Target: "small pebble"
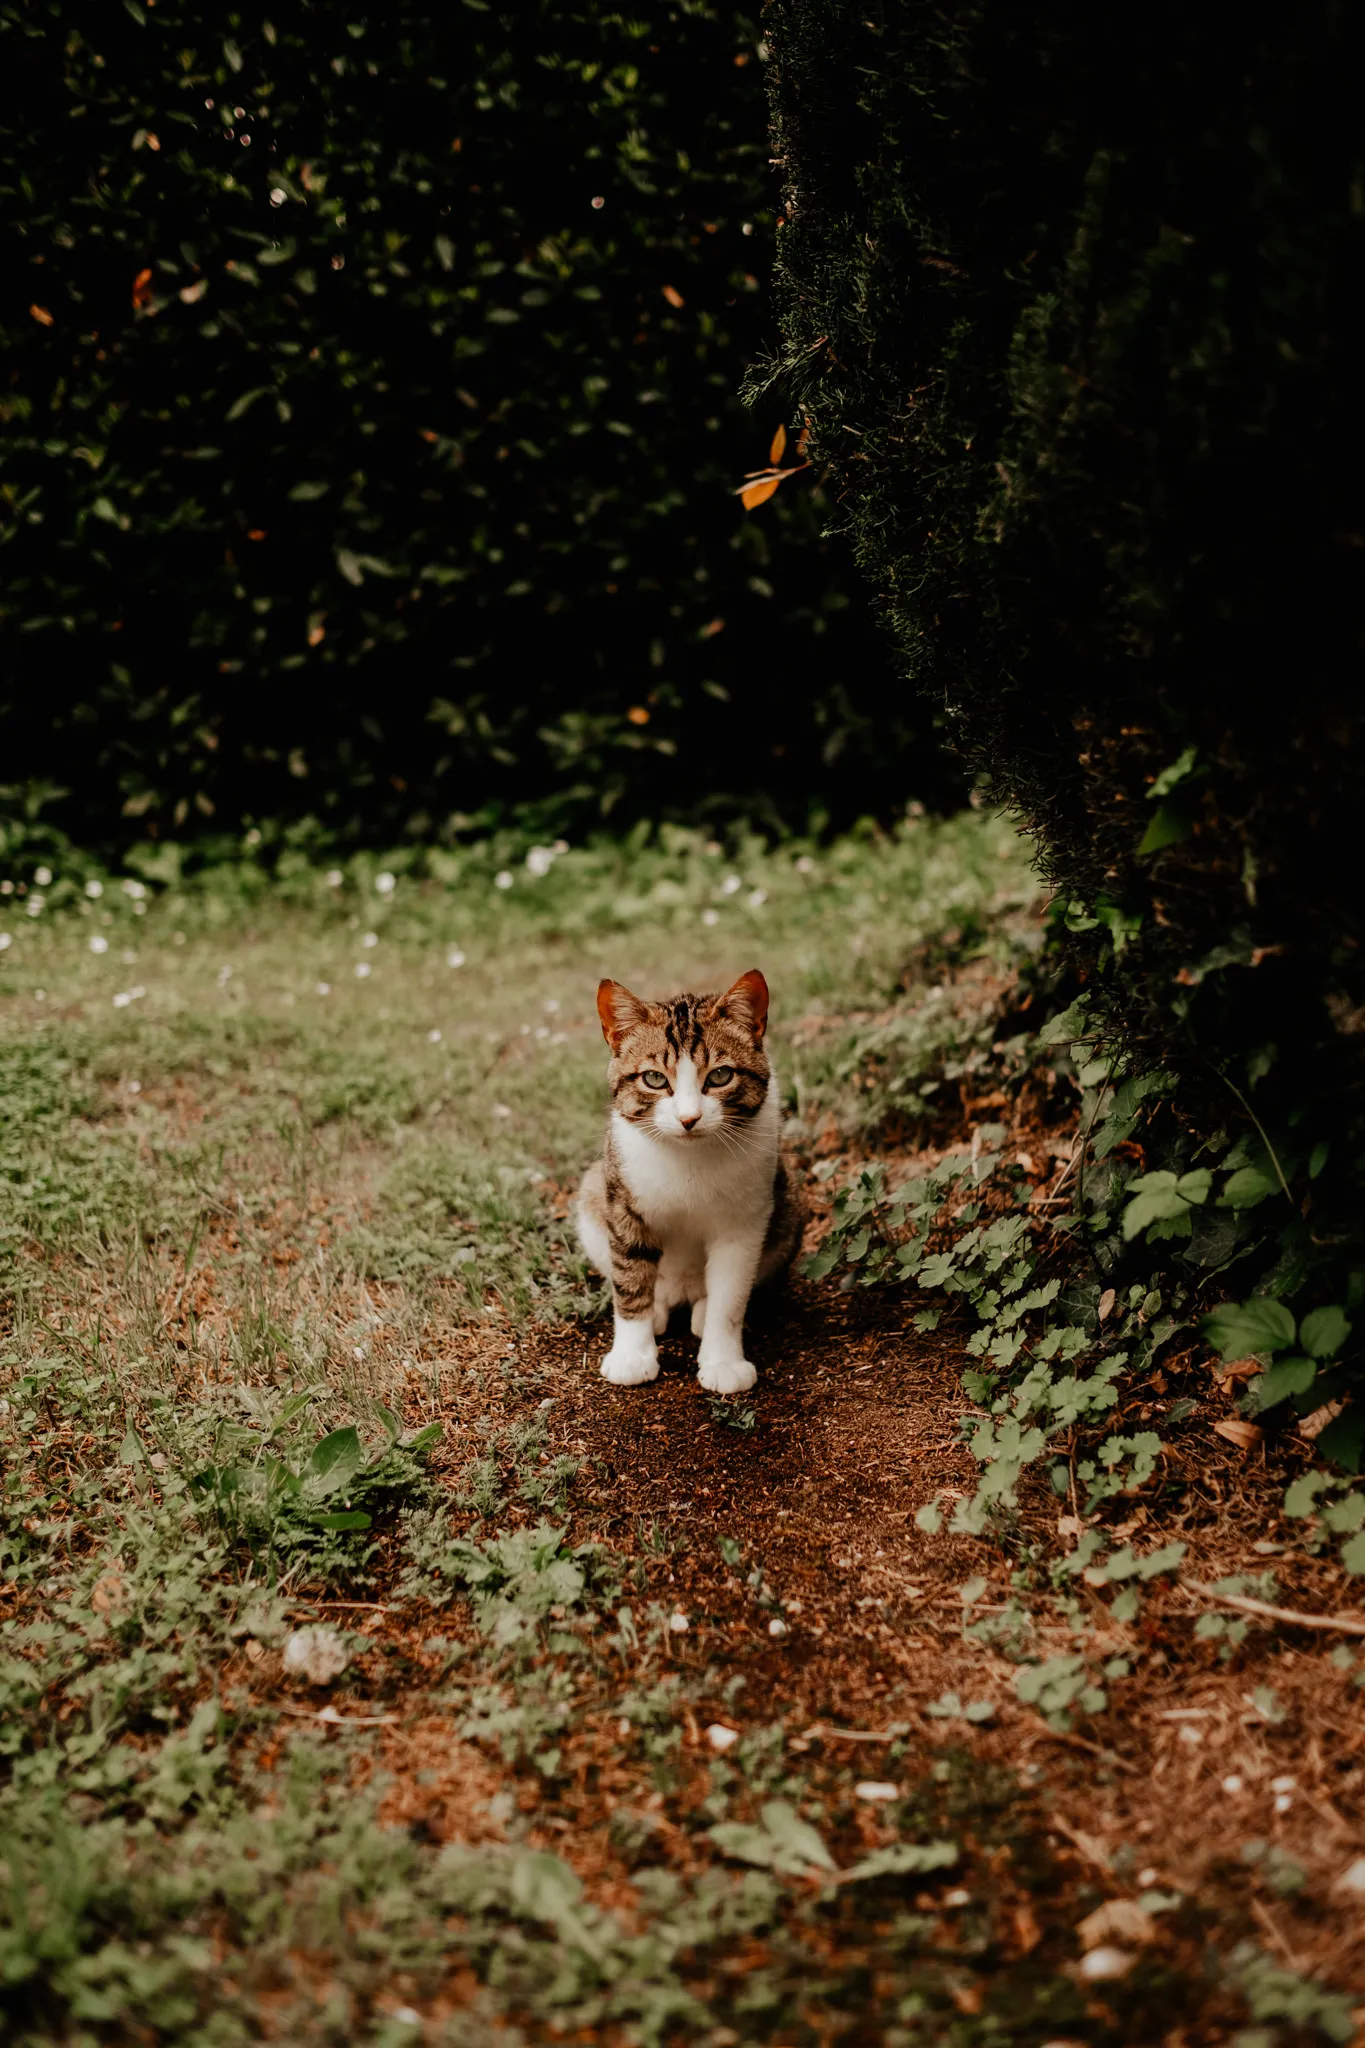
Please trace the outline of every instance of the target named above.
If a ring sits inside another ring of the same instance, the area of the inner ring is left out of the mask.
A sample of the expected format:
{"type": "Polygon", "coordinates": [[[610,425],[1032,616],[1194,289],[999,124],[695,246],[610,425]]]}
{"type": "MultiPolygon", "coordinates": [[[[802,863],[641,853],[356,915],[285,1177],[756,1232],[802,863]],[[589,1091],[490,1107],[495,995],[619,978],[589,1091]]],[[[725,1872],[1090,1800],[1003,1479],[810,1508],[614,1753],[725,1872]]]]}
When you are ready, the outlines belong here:
{"type": "Polygon", "coordinates": [[[675,1611],[670,1617],[668,1626],[672,1632],[680,1634],[687,1632],[690,1624],[687,1616],[679,1611],[675,1611]]]}
{"type": "Polygon", "coordinates": [[[887,1781],[860,1781],[855,1786],[855,1797],[870,1802],[884,1802],[894,1800],[901,1796],[901,1789],[898,1784],[887,1781]]]}
{"type": "Polygon", "coordinates": [[[705,1732],[706,1739],[712,1749],[718,1753],[724,1753],[738,1741],[738,1731],[723,1724],[716,1723],[708,1726],[705,1732]]]}

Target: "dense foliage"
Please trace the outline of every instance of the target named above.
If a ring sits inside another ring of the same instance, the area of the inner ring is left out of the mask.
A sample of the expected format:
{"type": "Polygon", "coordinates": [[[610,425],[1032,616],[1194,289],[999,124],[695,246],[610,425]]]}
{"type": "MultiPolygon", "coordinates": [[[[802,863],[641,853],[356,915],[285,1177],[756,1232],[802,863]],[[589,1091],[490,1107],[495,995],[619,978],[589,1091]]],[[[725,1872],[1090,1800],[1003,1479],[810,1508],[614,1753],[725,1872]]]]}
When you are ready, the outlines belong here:
{"type": "Polygon", "coordinates": [[[913,682],[937,699],[964,746],[1038,836],[1102,1006],[1149,1066],[1176,1064],[1203,1132],[1225,1118],[1249,1130],[1237,1099],[1254,1090],[1265,1121],[1292,1120],[1314,1096],[1334,1127],[1359,1108],[1365,917],[1355,831],[1361,792],[1362,648],[1361,259],[1365,214],[1348,16],[1329,4],[1223,19],[1165,4],[1113,33],[1109,17],[1039,0],[1021,10],[924,0],[870,9],[840,0],[776,0],[764,18],[785,209],[777,240],[783,346],[750,391],[794,402],[834,475],[839,508],[913,682]]]}
{"type": "Polygon", "coordinates": [[[0,604],[8,682],[0,722],[10,818],[59,789],[46,813],[91,845],[317,817],[334,833],[384,838],[521,813],[544,830],[585,818],[733,808],[804,823],[812,803],[849,815],[907,790],[912,713],[885,713],[887,661],[862,605],[850,607],[805,475],[748,515],[731,488],[763,462],[779,415],[750,418],[734,391],[763,331],[772,234],[757,26],[725,6],[647,4],[629,18],[569,4],[337,11],[301,0],[251,19],[184,0],[129,1],[78,27],[55,0],[7,0],[0,23],[11,116],[0,152],[0,191],[17,232],[7,272],[0,604]]]}

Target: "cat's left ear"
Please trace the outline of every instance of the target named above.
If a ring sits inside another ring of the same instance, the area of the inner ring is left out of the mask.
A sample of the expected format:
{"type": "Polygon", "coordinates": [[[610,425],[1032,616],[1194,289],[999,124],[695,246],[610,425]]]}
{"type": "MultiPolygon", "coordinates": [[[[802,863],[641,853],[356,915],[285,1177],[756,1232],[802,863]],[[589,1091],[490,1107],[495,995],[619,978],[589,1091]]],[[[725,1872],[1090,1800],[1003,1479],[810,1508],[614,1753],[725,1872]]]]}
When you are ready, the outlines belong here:
{"type": "Polygon", "coordinates": [[[764,975],[756,968],[746,972],[722,995],[717,1006],[720,1011],[731,1016],[750,1032],[755,1041],[761,1041],[765,1033],[769,1006],[769,991],[764,975]]]}

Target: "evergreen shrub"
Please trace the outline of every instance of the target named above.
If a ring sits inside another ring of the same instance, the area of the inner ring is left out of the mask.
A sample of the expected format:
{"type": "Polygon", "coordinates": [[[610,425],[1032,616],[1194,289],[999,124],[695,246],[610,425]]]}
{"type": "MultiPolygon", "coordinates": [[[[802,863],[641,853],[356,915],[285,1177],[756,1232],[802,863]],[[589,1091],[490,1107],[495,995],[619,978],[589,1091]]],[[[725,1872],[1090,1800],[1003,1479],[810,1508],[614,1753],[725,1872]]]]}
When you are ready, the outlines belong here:
{"type": "Polygon", "coordinates": [[[895,702],[881,640],[820,528],[807,474],[746,515],[732,488],[763,462],[780,414],[754,421],[734,393],[762,334],[772,233],[758,26],[726,6],[647,0],[629,16],[575,4],[336,7],[290,0],[250,15],[185,0],[124,0],[82,18],[51,0],[4,0],[0,32],[8,111],[0,148],[0,192],[12,232],[4,282],[0,752],[12,851],[45,816],[92,848],[318,820],[334,838],[389,840],[523,817],[541,831],[594,820],[731,811],[803,825],[822,804],[837,818],[953,785],[911,755],[929,721],[895,702]]]}
{"type": "Polygon", "coordinates": [[[1167,1],[1123,17],[1039,0],[1003,9],[968,0],[773,0],[763,17],[782,196],[775,271],[783,341],[747,385],[768,413],[779,396],[803,419],[910,685],[935,705],[996,794],[1034,832],[1092,990],[1140,1066],[1178,1068],[1195,1129],[1244,1128],[1252,1111],[1284,1133],[1313,1100],[1337,1126],[1359,1115],[1365,1000],[1361,855],[1365,530],[1361,413],[1365,182],[1355,89],[1359,37],[1349,11],[1327,3],[1217,15],[1167,1]]]}

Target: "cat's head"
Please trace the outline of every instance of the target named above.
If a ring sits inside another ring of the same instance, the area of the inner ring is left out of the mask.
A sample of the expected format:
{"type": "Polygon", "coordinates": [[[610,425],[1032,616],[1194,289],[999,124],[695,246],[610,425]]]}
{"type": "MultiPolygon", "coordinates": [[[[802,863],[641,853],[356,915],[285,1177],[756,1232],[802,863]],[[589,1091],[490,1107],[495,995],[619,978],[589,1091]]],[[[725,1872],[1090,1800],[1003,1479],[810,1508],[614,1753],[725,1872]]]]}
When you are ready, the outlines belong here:
{"type": "Polygon", "coordinates": [[[737,1137],[757,1114],[766,1099],[771,1071],[764,1048],[769,999],[767,983],[759,970],[752,968],[721,994],[684,994],[656,1001],[642,1000],[613,979],[600,982],[596,1004],[611,1057],[608,1075],[613,1111],[661,1140],[688,1144],[727,1134],[737,1137]]]}

